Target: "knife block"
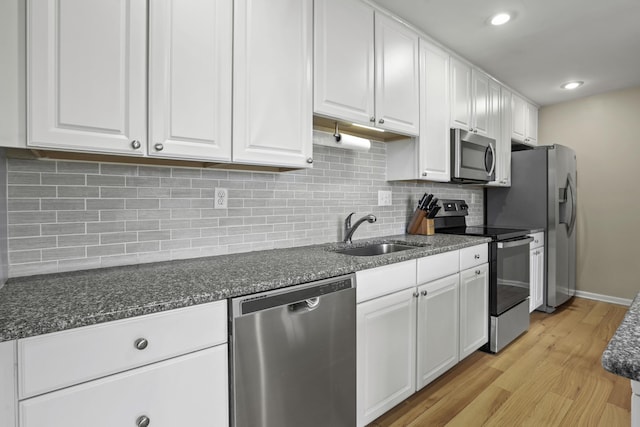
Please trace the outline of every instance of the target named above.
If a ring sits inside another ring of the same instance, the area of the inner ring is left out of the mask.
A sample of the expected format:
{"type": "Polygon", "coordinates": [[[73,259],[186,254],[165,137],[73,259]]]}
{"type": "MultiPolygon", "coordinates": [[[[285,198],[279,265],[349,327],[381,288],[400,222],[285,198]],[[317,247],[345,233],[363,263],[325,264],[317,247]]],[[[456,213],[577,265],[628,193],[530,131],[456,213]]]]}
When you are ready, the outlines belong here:
{"type": "Polygon", "coordinates": [[[427,235],[429,236],[435,234],[435,229],[434,218],[430,219],[424,218],[421,223],[418,233],[418,234],[427,235]]]}

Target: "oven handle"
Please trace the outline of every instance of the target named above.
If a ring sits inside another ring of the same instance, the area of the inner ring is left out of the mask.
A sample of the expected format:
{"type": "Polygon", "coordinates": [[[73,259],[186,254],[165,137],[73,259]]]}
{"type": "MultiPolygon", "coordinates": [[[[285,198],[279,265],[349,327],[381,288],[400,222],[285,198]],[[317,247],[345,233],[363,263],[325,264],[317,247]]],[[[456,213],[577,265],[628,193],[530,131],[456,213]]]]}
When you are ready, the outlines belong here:
{"type": "Polygon", "coordinates": [[[501,242],[497,242],[497,246],[499,249],[516,247],[519,246],[527,245],[535,239],[532,237],[527,237],[525,238],[516,240],[501,242]]]}

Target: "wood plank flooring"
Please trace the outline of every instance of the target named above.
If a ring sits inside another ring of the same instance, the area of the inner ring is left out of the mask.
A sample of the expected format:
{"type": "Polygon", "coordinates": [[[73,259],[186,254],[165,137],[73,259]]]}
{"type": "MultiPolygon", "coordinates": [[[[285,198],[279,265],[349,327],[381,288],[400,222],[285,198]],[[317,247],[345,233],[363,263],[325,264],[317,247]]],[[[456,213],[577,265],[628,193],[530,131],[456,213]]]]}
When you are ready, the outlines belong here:
{"type": "Polygon", "coordinates": [[[610,427],[630,425],[630,400],[631,392],[629,380],[609,373],[601,367],[600,358],[609,340],[624,317],[627,307],[578,298],[552,314],[533,312],[529,331],[497,355],[476,352],[438,379],[372,423],[372,427],[429,426],[603,426],[610,427]]]}

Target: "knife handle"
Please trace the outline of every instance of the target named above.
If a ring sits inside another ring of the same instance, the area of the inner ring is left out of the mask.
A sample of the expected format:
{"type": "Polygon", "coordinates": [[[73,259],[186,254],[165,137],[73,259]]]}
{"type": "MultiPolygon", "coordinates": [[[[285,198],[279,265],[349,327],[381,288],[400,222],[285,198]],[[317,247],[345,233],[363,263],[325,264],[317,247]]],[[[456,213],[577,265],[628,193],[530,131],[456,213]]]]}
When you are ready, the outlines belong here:
{"type": "Polygon", "coordinates": [[[422,221],[426,214],[425,210],[417,209],[414,212],[413,216],[407,227],[407,234],[418,234],[421,226],[422,221]]]}

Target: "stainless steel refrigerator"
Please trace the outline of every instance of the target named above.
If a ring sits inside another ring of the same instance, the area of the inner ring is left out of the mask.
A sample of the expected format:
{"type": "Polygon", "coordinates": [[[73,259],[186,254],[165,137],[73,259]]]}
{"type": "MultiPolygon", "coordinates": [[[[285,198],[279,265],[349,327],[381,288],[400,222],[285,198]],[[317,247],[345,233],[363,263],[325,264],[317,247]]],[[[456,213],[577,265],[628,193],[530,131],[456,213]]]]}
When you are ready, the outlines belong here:
{"type": "Polygon", "coordinates": [[[540,308],[550,313],[574,295],[576,287],[576,259],[577,165],[575,152],[571,148],[559,145],[537,147],[530,150],[516,151],[512,153],[511,172],[511,188],[489,188],[486,192],[486,225],[499,226],[524,227],[534,229],[545,229],[545,279],[544,298],[545,304],[540,308]]]}

